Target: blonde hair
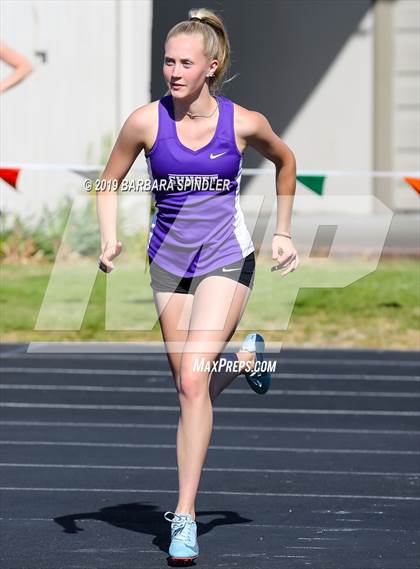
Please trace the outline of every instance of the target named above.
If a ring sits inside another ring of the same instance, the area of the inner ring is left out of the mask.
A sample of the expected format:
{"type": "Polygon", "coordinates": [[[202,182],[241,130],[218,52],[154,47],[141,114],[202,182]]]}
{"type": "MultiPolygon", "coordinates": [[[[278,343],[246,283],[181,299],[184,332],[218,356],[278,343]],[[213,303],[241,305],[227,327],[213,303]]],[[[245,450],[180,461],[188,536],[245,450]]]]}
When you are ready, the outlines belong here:
{"type": "Polygon", "coordinates": [[[189,20],[181,21],[170,29],[165,39],[165,43],[172,37],[181,34],[187,34],[202,33],[204,40],[204,55],[212,59],[217,59],[219,64],[215,71],[214,75],[208,78],[209,84],[209,91],[213,94],[220,92],[223,85],[235,77],[222,81],[230,66],[230,45],[227,31],[221,18],[212,11],[204,7],[199,9],[191,9],[188,14],[189,20]]]}

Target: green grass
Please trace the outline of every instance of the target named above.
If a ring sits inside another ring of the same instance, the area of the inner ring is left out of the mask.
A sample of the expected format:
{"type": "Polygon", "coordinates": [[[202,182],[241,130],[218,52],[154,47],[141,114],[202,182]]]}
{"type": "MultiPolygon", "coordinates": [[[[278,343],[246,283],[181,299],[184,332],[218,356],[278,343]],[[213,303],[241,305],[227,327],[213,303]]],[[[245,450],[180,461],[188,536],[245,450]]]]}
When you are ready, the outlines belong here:
{"type": "MultiPolygon", "coordinates": [[[[268,341],[280,341],[285,346],[353,347],[391,349],[420,349],[419,319],[420,313],[419,265],[416,260],[381,260],[378,266],[367,259],[328,260],[315,258],[302,261],[297,271],[283,278],[279,272],[270,272],[271,260],[259,257],[254,288],[238,329],[232,340],[241,340],[247,330],[261,330],[268,341]]],[[[37,265],[3,264],[1,268],[0,300],[2,305],[0,329],[2,342],[87,341],[104,341],[123,342],[154,341],[162,339],[149,282],[149,276],[143,262],[138,261],[128,263],[127,259],[115,262],[117,269],[107,276],[96,269],[96,260],[37,265]]]]}

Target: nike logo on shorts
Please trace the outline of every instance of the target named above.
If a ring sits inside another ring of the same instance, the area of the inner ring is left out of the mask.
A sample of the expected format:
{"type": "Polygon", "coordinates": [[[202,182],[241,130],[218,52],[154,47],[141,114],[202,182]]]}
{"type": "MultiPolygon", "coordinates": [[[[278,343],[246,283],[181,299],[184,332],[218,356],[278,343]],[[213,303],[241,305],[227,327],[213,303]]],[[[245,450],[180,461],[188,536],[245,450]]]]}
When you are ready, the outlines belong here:
{"type": "Polygon", "coordinates": [[[234,268],[228,269],[224,267],[222,267],[222,271],[224,272],[228,272],[241,270],[240,266],[239,268],[234,268]]]}
{"type": "Polygon", "coordinates": [[[227,153],[225,152],[227,151],[223,152],[219,154],[215,154],[211,153],[210,155],[210,159],[214,159],[219,157],[227,153]]]}

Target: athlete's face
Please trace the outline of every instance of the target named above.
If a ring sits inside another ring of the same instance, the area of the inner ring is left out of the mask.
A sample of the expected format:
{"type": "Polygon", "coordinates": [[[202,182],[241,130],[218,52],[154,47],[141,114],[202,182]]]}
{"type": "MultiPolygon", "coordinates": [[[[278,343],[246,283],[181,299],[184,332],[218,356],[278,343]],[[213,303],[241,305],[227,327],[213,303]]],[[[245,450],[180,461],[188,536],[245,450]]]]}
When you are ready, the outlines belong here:
{"type": "Polygon", "coordinates": [[[217,65],[217,60],[210,60],[204,55],[203,48],[203,38],[202,34],[191,34],[193,35],[180,34],[169,39],[165,46],[165,51],[163,69],[164,77],[172,96],[182,98],[196,92],[200,91],[204,84],[209,73],[213,74],[217,65]]]}

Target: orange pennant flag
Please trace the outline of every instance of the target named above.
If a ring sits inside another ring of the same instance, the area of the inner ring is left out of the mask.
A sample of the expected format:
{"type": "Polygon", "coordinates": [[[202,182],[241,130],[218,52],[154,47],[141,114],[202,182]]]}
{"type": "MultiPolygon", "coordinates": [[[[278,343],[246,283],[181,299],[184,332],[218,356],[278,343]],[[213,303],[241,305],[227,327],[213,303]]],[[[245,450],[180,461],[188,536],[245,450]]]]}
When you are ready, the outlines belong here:
{"type": "Polygon", "coordinates": [[[407,177],[403,179],[415,190],[419,193],[420,193],[420,179],[414,178],[409,178],[407,177]]]}
{"type": "Polygon", "coordinates": [[[0,168],[0,178],[2,179],[10,185],[15,189],[16,189],[17,179],[20,172],[20,169],[10,168],[0,168]]]}

